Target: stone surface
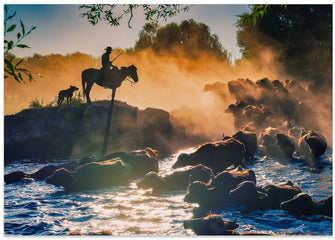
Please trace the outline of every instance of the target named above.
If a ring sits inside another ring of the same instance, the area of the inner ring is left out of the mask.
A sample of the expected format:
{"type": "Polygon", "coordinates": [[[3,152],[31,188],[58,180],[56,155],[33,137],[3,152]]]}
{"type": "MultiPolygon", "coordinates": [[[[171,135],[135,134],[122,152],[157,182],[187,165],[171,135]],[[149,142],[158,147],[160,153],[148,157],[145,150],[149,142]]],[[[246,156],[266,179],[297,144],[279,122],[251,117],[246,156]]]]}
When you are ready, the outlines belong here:
{"type": "MultiPolygon", "coordinates": [[[[21,159],[37,159],[42,160],[78,158],[94,155],[99,155],[101,151],[106,124],[109,101],[98,101],[91,105],[83,104],[70,107],[55,107],[40,109],[26,109],[14,115],[8,115],[4,117],[4,142],[5,164],[21,159]]],[[[144,110],[140,110],[123,102],[115,101],[109,140],[108,144],[107,151],[127,151],[149,147],[156,149],[163,155],[173,152],[182,147],[188,145],[184,127],[170,121],[170,114],[163,110],[152,108],[148,108],[144,110]]]]}

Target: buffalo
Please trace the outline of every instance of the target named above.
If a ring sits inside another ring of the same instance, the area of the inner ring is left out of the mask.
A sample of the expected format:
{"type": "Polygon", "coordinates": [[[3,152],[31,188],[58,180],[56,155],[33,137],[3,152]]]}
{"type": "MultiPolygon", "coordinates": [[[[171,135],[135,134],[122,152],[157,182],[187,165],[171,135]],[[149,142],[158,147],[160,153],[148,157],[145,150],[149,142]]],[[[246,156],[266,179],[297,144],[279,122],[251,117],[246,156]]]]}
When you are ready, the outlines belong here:
{"type": "Polygon", "coordinates": [[[130,152],[116,152],[110,153],[104,156],[102,160],[106,160],[110,159],[119,158],[125,163],[130,165],[131,167],[131,172],[130,177],[133,178],[143,177],[146,174],[151,171],[156,172],[158,172],[158,163],[157,158],[158,154],[157,151],[150,148],[147,148],[143,150],[138,150],[130,152]]]}
{"type": "Polygon", "coordinates": [[[172,191],[182,190],[186,190],[187,186],[194,181],[209,182],[213,174],[211,169],[200,164],[195,166],[189,167],[183,170],[177,170],[170,174],[163,177],[154,172],[147,173],[141,181],[137,183],[137,186],[141,188],[153,188],[152,194],[159,194],[172,191]]]}
{"type": "Polygon", "coordinates": [[[189,165],[194,166],[198,164],[201,164],[208,167],[212,169],[214,174],[218,173],[225,170],[227,168],[232,165],[236,167],[242,164],[242,161],[245,154],[245,148],[244,144],[237,140],[233,138],[229,138],[222,141],[219,141],[207,143],[200,146],[191,154],[187,154],[183,153],[179,155],[177,160],[173,166],[173,168],[178,168],[183,167],[189,165]]]}
{"type": "Polygon", "coordinates": [[[99,189],[108,187],[112,186],[123,185],[127,184],[130,176],[131,168],[128,164],[123,163],[119,158],[114,159],[101,162],[96,162],[88,163],[78,167],[75,171],[71,172],[66,169],[62,168],[57,170],[50,176],[46,178],[46,182],[57,186],[63,186],[66,192],[70,192],[86,190],[99,189]]]}
{"type": "Polygon", "coordinates": [[[285,201],[290,199],[301,192],[301,188],[289,181],[285,182],[286,183],[273,184],[262,187],[257,187],[252,181],[246,181],[241,183],[234,189],[229,192],[229,197],[236,205],[240,206],[244,206],[246,209],[251,210],[260,209],[258,210],[271,209],[279,209],[281,202],[285,201]]]}
{"type": "Polygon", "coordinates": [[[220,215],[216,214],[211,214],[205,217],[187,220],[184,221],[184,228],[187,229],[191,229],[195,234],[200,235],[234,235],[234,230],[240,226],[236,223],[236,219],[233,221],[225,221],[220,215]]]}
{"type": "Polygon", "coordinates": [[[253,159],[255,154],[257,150],[257,136],[255,133],[246,131],[239,131],[232,136],[232,137],[238,140],[244,144],[245,146],[246,151],[245,156],[246,161],[254,160],[253,159]]]}
{"type": "Polygon", "coordinates": [[[294,139],[286,135],[281,133],[277,133],[276,135],[277,141],[277,145],[279,146],[280,150],[280,155],[283,156],[290,158],[292,158],[292,154],[294,153],[295,149],[295,144],[294,139]]]}
{"type": "Polygon", "coordinates": [[[332,195],[318,201],[313,200],[311,196],[305,193],[300,193],[293,198],[289,200],[285,201],[281,203],[280,208],[287,211],[292,214],[314,215],[323,215],[331,217],[333,212],[332,207],[333,199],[332,195]]]}
{"type": "Polygon", "coordinates": [[[298,148],[298,152],[308,160],[316,161],[317,160],[326,152],[327,148],[327,143],[326,139],[321,133],[314,131],[311,130],[307,132],[303,132],[300,139],[299,140],[298,148]]]}
{"type": "Polygon", "coordinates": [[[14,183],[25,179],[32,179],[41,181],[46,179],[47,177],[52,175],[57,169],[64,168],[70,171],[74,170],[78,165],[81,165],[81,162],[72,161],[72,162],[67,163],[59,165],[47,165],[32,173],[26,173],[21,170],[17,170],[5,175],[4,178],[5,183],[8,184],[14,183]]]}
{"type": "Polygon", "coordinates": [[[253,170],[246,170],[241,167],[237,167],[237,168],[231,171],[224,171],[219,174],[213,178],[211,182],[207,184],[199,181],[196,181],[189,185],[187,189],[187,193],[184,199],[184,201],[192,203],[199,203],[200,208],[215,209],[222,209],[230,206],[231,202],[229,198],[229,191],[235,188],[240,183],[246,181],[251,181],[256,184],[256,179],[255,174],[253,170]]]}

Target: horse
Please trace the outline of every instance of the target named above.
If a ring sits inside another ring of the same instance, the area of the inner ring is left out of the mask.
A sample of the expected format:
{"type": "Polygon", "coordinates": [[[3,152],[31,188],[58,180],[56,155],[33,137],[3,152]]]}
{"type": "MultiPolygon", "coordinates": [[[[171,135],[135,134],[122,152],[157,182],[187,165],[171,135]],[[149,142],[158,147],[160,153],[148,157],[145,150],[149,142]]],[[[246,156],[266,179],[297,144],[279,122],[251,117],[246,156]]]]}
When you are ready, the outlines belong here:
{"type": "Polygon", "coordinates": [[[110,74],[107,79],[103,79],[103,81],[99,81],[100,70],[98,69],[91,68],[87,69],[82,72],[82,81],[83,93],[84,99],[86,95],[87,103],[91,104],[91,100],[89,94],[94,83],[95,83],[100,86],[105,87],[112,89],[114,93],[116,89],[116,88],[120,87],[123,81],[127,79],[129,77],[133,79],[135,83],[138,82],[137,68],[133,65],[126,67],[121,67],[121,69],[112,69],[110,74]]]}

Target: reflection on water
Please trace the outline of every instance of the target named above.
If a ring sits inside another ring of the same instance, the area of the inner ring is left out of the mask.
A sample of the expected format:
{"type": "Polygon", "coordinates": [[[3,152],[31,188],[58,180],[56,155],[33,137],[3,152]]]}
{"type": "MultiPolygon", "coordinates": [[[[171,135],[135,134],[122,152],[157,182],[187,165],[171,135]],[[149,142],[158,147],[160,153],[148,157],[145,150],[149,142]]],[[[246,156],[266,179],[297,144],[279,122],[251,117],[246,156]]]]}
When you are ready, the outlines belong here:
{"type": "MultiPolygon", "coordinates": [[[[137,189],[135,181],[126,187],[113,187],[106,189],[73,193],[63,193],[62,188],[47,184],[43,181],[30,181],[30,182],[5,185],[4,190],[4,229],[6,234],[25,235],[63,235],[73,231],[79,231],[84,234],[88,234],[108,230],[115,235],[195,235],[192,231],[183,229],[183,221],[192,217],[192,209],[198,205],[183,202],[185,192],[181,191],[158,196],[150,196],[150,190],[137,189]]],[[[221,213],[226,220],[236,220],[241,225],[237,232],[253,231],[277,234],[303,234],[332,235],[332,218],[321,216],[314,216],[310,217],[289,215],[281,210],[254,211],[246,213],[242,213],[236,210],[229,210],[221,213]]],[[[301,165],[297,164],[279,162],[268,159],[262,159],[252,165],[247,166],[256,172],[258,185],[280,182],[290,180],[301,186],[302,190],[310,194],[317,200],[328,196],[332,191],[332,155],[328,154],[324,161],[331,161],[320,175],[303,170],[301,165]]],[[[42,167],[42,164],[25,163],[21,164],[15,163],[5,167],[5,174],[19,168],[27,172],[31,172],[42,167]]],[[[178,154],[160,161],[160,173],[165,174],[171,171],[171,167],[175,161],[178,154]]],[[[194,149],[188,149],[182,152],[189,152],[194,149]]]]}

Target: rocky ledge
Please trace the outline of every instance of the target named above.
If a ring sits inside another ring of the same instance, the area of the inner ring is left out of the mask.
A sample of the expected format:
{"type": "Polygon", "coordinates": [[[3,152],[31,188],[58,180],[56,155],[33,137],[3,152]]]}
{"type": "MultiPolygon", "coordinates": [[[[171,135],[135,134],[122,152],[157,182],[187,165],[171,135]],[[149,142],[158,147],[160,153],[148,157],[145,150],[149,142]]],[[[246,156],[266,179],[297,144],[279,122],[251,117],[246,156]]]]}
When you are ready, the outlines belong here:
{"type": "MultiPolygon", "coordinates": [[[[8,115],[4,117],[4,159],[6,164],[16,160],[25,159],[37,159],[43,161],[58,159],[71,159],[100,154],[102,146],[106,124],[109,101],[97,101],[91,105],[83,104],[67,107],[54,107],[39,109],[26,109],[14,115],[8,115]]],[[[170,114],[163,110],[152,108],[147,108],[144,110],[140,110],[123,102],[115,101],[108,146],[106,151],[127,151],[149,147],[156,149],[162,154],[166,154],[174,152],[180,148],[188,146],[191,143],[186,135],[184,127],[179,125],[170,118],[170,114]]]]}

